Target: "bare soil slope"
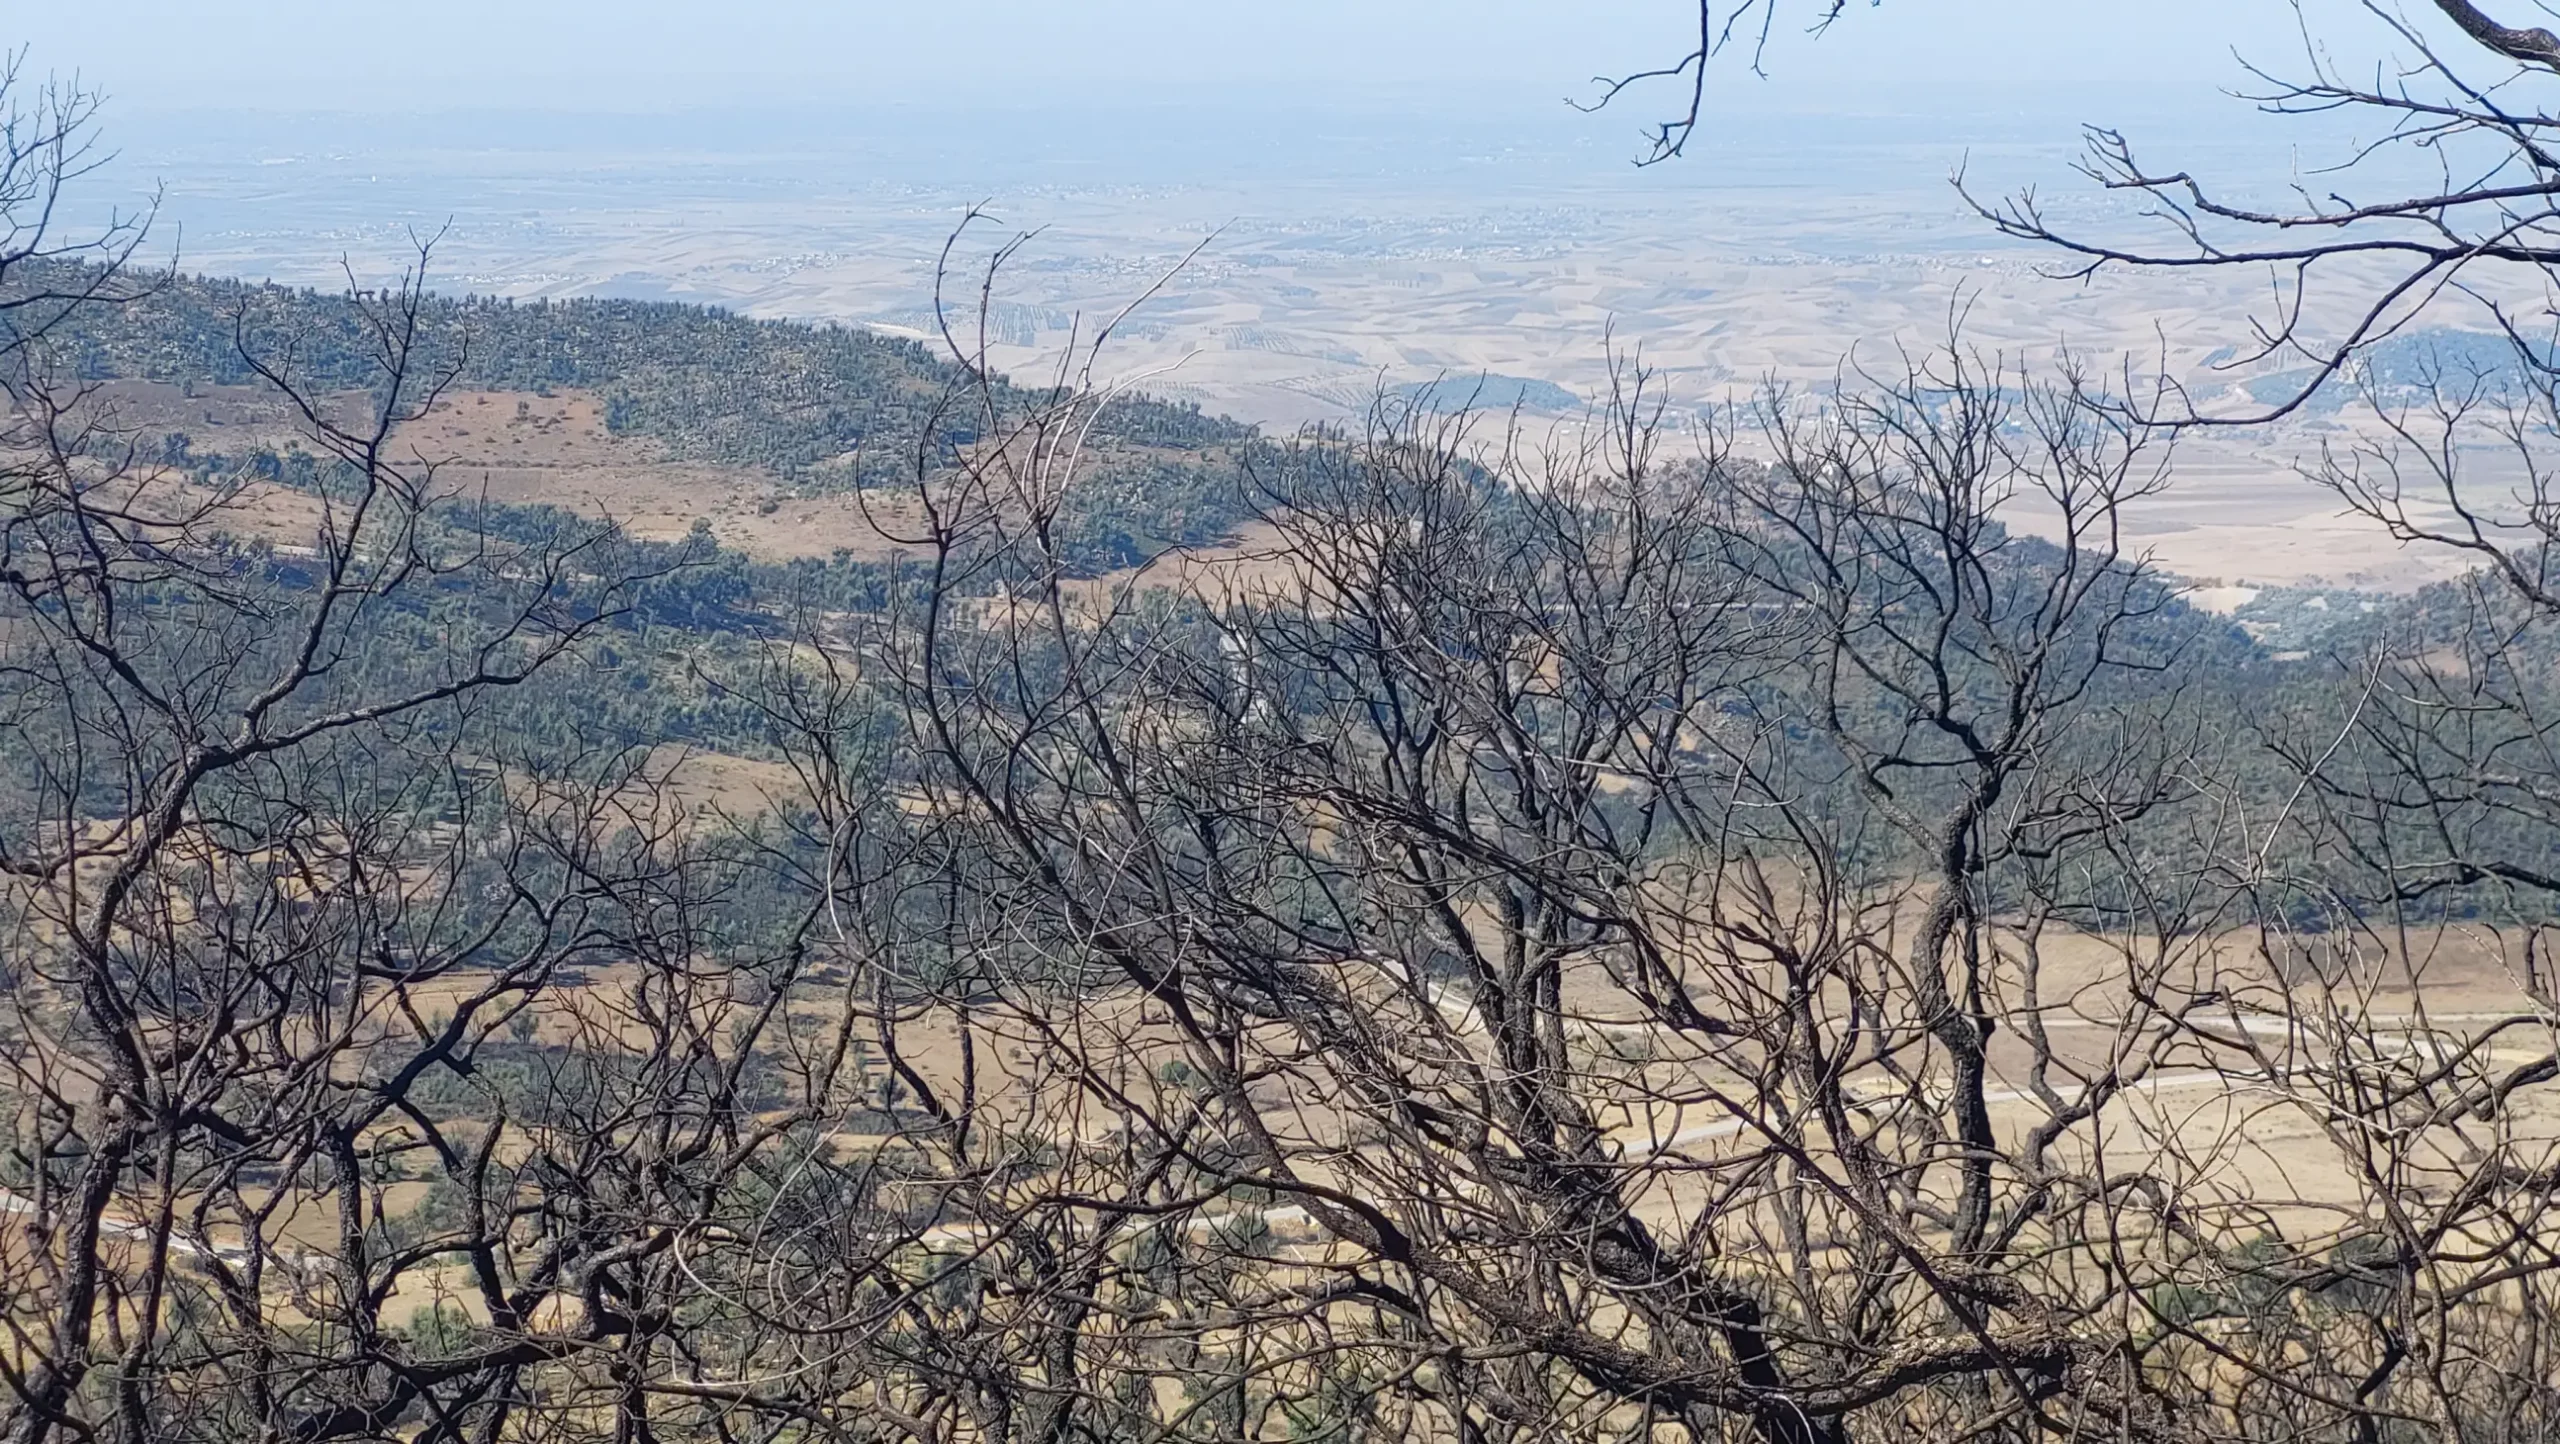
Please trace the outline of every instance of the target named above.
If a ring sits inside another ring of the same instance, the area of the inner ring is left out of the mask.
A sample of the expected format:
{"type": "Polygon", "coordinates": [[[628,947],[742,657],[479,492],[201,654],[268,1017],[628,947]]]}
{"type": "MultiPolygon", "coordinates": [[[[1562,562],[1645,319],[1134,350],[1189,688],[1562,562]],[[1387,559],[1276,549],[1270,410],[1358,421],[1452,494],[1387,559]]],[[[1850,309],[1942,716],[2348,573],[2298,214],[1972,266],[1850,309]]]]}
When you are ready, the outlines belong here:
{"type": "MultiPolygon", "coordinates": [[[[880,557],[897,550],[881,529],[899,530],[906,513],[898,499],[841,494],[799,495],[774,473],[755,466],[672,462],[655,442],[611,433],[600,400],[584,391],[549,392],[457,391],[442,397],[428,416],[404,430],[399,440],[451,491],[509,505],[552,505],[593,517],[612,517],[641,539],[673,540],[706,523],[720,542],[764,561],[833,556],[880,557]]],[[[117,381],[102,385],[95,400],[118,427],[138,432],[182,432],[197,452],[230,455],[295,445],[304,433],[298,418],[275,397],[256,387],[117,381]]],[[[309,525],[308,504],[287,489],[261,487],[242,498],[243,529],[288,542],[309,525]]],[[[361,406],[359,397],[339,399],[351,418],[361,406]]]]}

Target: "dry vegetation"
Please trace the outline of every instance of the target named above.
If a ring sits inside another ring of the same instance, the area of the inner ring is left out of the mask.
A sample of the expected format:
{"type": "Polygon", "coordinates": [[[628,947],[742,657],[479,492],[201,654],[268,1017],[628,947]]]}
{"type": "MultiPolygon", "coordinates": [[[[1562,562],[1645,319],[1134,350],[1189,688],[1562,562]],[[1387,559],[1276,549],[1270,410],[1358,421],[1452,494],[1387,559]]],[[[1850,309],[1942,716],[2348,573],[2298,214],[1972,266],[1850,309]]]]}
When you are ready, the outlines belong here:
{"type": "MultiPolygon", "coordinates": [[[[967,354],[972,443],[918,454],[895,499],[799,501],[609,434],[594,399],[457,390],[419,274],[348,301],[375,385],[315,396],[244,339],[259,394],[63,384],[47,326],[100,298],[1,289],[0,896],[11,938],[0,996],[0,1423],[12,1440],[1115,1444],[1957,1439],[2506,1444],[2560,1434],[2560,986],[2552,979],[2560,514],[2540,469],[2493,515],[2339,460],[2316,478],[2382,532],[2479,562],[2470,584],[2330,669],[2280,673],[2155,572],[2130,523],[2169,486],[2182,405],[1951,346],[1809,404],[1774,394],[1676,456],[1647,374],[1624,367],[1578,445],[1485,453],[1461,418],[1402,408],[1256,456],[1254,518],[1228,544],[1095,578],[1070,533],[1106,388],[1087,349],[1053,391],[1013,392],[967,354]],[[856,521],[909,564],[873,605],[712,634],[770,758],[529,736],[505,701],[556,676],[653,682],[589,659],[660,644],[636,617],[703,557],[621,544],[613,527],[490,528],[479,494],[787,555],[833,554],[856,521]],[[160,460],[108,446],[113,415],[316,454],[307,487],[180,489],[160,460]]],[[[51,216],[86,102],[43,94],[0,175],[0,215],[51,216]]],[[[2528,462],[2560,431],[2560,385],[2493,408],[2528,462]]],[[[87,271],[113,279],[137,237],[110,233],[87,271]]],[[[2438,387],[2443,427],[2488,419],[2438,387]]],[[[0,263],[48,256],[39,224],[0,263]]]]}
{"type": "MultiPolygon", "coordinates": [[[[610,434],[598,399],[572,389],[538,393],[454,390],[439,396],[435,408],[399,429],[393,446],[439,463],[439,481],[457,494],[515,506],[546,505],[616,522],[638,539],[675,541],[703,523],[722,544],[760,560],[883,556],[894,550],[882,531],[900,529],[899,496],[863,499],[844,494],[800,495],[779,477],[756,468],[671,461],[654,442],[610,434]]],[[[262,387],[111,381],[96,387],[90,404],[120,428],[143,433],[185,432],[201,451],[231,454],[303,444],[306,429],[291,408],[262,387]]],[[[310,505],[285,488],[268,487],[228,511],[242,532],[291,540],[310,530],[310,505]]],[[[362,398],[335,397],[328,402],[343,409],[362,398]]]]}

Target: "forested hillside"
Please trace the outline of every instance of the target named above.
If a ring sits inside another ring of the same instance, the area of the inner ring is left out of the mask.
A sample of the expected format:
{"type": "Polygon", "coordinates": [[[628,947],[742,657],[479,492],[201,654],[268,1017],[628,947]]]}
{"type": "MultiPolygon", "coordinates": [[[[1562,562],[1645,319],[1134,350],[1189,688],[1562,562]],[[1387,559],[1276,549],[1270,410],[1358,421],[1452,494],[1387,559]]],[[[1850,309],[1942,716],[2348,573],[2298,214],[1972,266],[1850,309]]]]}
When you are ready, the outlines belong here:
{"type": "MultiPolygon", "coordinates": [[[[653,443],[672,459],[769,471],[803,492],[835,493],[899,482],[979,441],[994,406],[998,425],[1037,397],[1005,383],[977,389],[965,368],[925,343],[842,326],[756,320],[689,304],[589,299],[532,303],[431,296],[418,314],[422,366],[454,368],[454,385],[493,391],[583,390],[600,397],[612,433],[653,443]]],[[[351,296],[197,275],[120,276],[109,286],[78,267],[28,265],[9,278],[8,292],[122,297],[14,318],[23,326],[42,321],[55,362],[84,378],[227,386],[258,382],[248,356],[288,369],[295,384],[317,393],[372,386],[381,357],[351,296]]],[[[1080,558],[1095,570],[1126,564],[1163,545],[1204,542],[1230,530],[1244,515],[1235,468],[1252,429],[1185,405],[1134,394],[1117,397],[1093,429],[1097,465],[1067,525],[1080,558]]]]}
{"type": "MultiPolygon", "coordinates": [[[[573,388],[603,398],[609,428],[695,462],[771,470],[820,495],[968,474],[987,419],[1014,425],[1044,399],[997,379],[985,384],[924,344],[856,329],[751,320],[683,304],[605,300],[526,305],[417,295],[403,363],[413,387],[450,369],[453,385],[502,392],[573,388]]],[[[753,645],[786,641],[816,625],[839,639],[865,630],[921,597],[919,577],[888,560],[744,555],[700,529],[682,542],[638,543],[561,506],[483,501],[421,519],[424,535],[455,551],[497,543],[534,554],[603,542],[636,579],[592,646],[569,653],[492,701],[483,722],[520,745],[567,751],[680,745],[753,760],[778,756],[774,719],[737,690],[754,682],[753,645]]],[[[2093,671],[2085,704],[2135,706],[2172,677],[2179,697],[2220,720],[2255,719],[2263,735],[2223,749],[2218,764],[2246,795],[2279,795],[2298,760],[2265,743],[2276,731],[2336,726],[2337,675],[2374,650],[2453,647],[2470,632],[2467,593],[2443,586],[2416,597],[2265,593],[2228,621],[2189,606],[2179,577],[2128,571],[2104,644],[2148,661],[2093,671]]],[[[64,308],[42,339],[51,362],[84,378],[270,390],[262,365],[313,397],[373,390],[384,380],[379,299],[199,276],[118,277],[113,301],[64,308]]],[[[1241,425],[1140,396],[1116,399],[1098,412],[1093,453],[1062,502],[1052,542],[1074,575],[1122,567],[1164,546],[1207,542],[1254,518],[1278,522],[1264,479],[1304,464],[1241,425]]],[[[343,486],[342,464],[297,442],[223,451],[208,434],[159,438],[114,432],[108,449],[135,443],[207,496],[247,479],[315,499],[343,486]]],[[[376,646],[314,691],[418,681],[406,660],[480,603],[448,587],[418,593],[366,623],[376,646]]],[[[1490,526],[1534,526],[1542,506],[1512,479],[1434,449],[1440,409],[1403,396],[1384,399],[1383,422],[1417,462],[1454,466],[1490,526]]],[[[1986,517],[1976,545],[2014,605],[2073,564],[2049,542],[1986,517]]],[[[1807,809],[1845,825],[1866,806],[1832,786],[1848,760],[1832,747],[1796,745],[1769,763],[1794,779],[1807,809]]],[[[2207,859],[2173,817],[2123,820],[2145,866],[2201,867],[2207,859]]],[[[293,592],[316,586],[311,558],[246,537],[261,584],[293,592]]],[[[1860,866],[1893,871],[1921,861],[1911,838],[1853,827],[1860,866]]],[[[1904,799],[1926,808],[1948,804],[1946,760],[1930,759],[1898,785],[1904,799]]],[[[2300,837],[2284,837],[2272,854],[2333,888],[2356,888],[2300,837]]],[[[2481,902],[2467,883],[2452,883],[2401,905],[2463,916],[2481,902]]],[[[1773,540],[1772,584],[1817,568],[1818,547],[1773,540]]],[[[2467,823],[2508,850],[2542,848],[2492,808],[2467,823]]],[[[1769,485],[1768,468],[1735,455],[1708,490],[1769,485]]],[[[20,270],[14,286],[80,292],[96,278],[20,270]]],[[[1810,704],[1800,685],[1758,695],[1751,705],[1792,716],[1810,704]]],[[[2500,652],[2501,666],[2543,667],[2538,633],[2500,652]]],[[[966,583],[972,600],[1027,583],[1019,576],[966,583]]],[[[2052,743],[2067,751],[2111,745],[2082,731],[2052,743]]],[[[1359,445],[1346,436],[1317,444],[1318,455],[1359,445]]]]}
{"type": "MultiPolygon", "coordinates": [[[[924,343],[849,327],[748,319],[722,310],[677,303],[603,299],[531,302],[434,296],[420,315],[422,335],[460,366],[458,383],[496,391],[578,386],[607,397],[614,430],[657,439],[688,458],[760,464],[787,471],[817,468],[862,445],[903,450],[931,424],[947,440],[967,440],[973,418],[952,405],[962,369],[924,343]]],[[[174,274],[126,279],[113,290],[131,299],[77,309],[53,333],[62,351],[86,376],[233,384],[254,381],[237,341],[261,356],[291,357],[297,380],[316,389],[371,386],[380,358],[347,295],[223,278],[174,274]]],[[[1115,406],[1102,431],[1113,439],[1192,451],[1244,440],[1249,429],[1196,408],[1136,395],[1115,406]]],[[[85,289],[81,281],[36,274],[18,278],[20,284],[85,289]]]]}

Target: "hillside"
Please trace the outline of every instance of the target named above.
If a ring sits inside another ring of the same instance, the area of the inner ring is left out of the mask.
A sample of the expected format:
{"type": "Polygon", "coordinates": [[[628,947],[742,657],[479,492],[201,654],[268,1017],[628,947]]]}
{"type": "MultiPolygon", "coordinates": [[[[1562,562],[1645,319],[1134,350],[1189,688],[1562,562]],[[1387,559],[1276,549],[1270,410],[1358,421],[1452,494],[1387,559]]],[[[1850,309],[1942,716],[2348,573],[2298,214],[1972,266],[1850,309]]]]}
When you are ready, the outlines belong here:
{"type": "MultiPolygon", "coordinates": [[[[1376,1396],[1369,1376],[1294,1331],[1374,1328],[1367,1297],[1300,1302],[1312,1265],[1386,1268],[1335,1197],[1357,1198],[1481,1298],[1514,1287],[1486,1256],[1579,1268],[1547,1223],[1598,1206],[1621,1235],[1691,1237],[1702,1178],[1746,1202],[1770,1156],[1858,1181],[1809,1192],[1798,1255],[1683,1243],[1670,1266],[1771,1297],[1843,1255],[1941,1257],[2019,1298],[2086,1240],[2022,1180],[2079,1150],[2120,1173],[2168,1162],[2266,1207],[2195,1246],[2133,1193],[2075,1183],[2145,1299],[2220,1318],[2225,1258],[2270,1257],[2273,1219],[2298,1270],[2380,1257],[2351,1143],[2538,1083],[2552,1064],[2490,1032],[2456,1065],[2418,1046],[2428,1017],[2522,1015],[2510,957],[2539,947],[2510,879],[2560,893],[2546,793],[2497,780],[2550,741],[2557,672],[2448,587],[2401,600],[2332,589],[2189,588],[2118,550],[2111,506],[2057,544],[2003,520],[2021,468],[1927,469],[1956,431],[1935,393],[1866,416],[1872,471],[1718,461],[1540,475],[1440,447],[1423,399],[1364,434],[1282,450],[1191,410],[1139,401],[1107,423],[1069,524],[1076,565],[1101,572],[1155,539],[1239,531],[1251,448],[1257,531],[1199,559],[1263,566],[1251,588],[1205,564],[1058,586],[1057,553],[1001,486],[936,541],[838,546],[895,479],[836,457],[1011,462],[1016,448],[969,432],[975,380],[911,344],[660,305],[430,306],[456,384],[390,440],[399,462],[322,455],[227,349],[287,358],[316,414],[373,378],[354,302],[187,280],[54,333],[110,432],[52,423],[52,393],[20,392],[0,612],[0,914],[18,939],[0,1030],[22,1060],[0,1112],[67,1111],[84,1131],[22,1147],[0,1205],[44,1225],[39,1200],[86,1199],[91,1234],[14,1244],[113,1281],[153,1268],[203,1329],[151,1360],[160,1439],[406,1438],[431,1409],[497,1441],[590,1437],[510,1428],[521,1392],[566,1419],[647,1401],[653,1438],[729,1438],[701,1378],[793,1374],[762,1437],[943,1388],[947,1358],[1073,1357],[1101,1383],[1089,1438],[1258,1439],[1236,1414],[1154,1427],[1196,1381],[1263,1368],[1164,1336],[1284,1357],[1254,1383],[1305,1439],[1458,1438],[1438,1425],[1335,1428],[1315,1407],[1376,1396]],[[1063,1238],[1111,1322],[1015,1323],[983,1300],[1055,1297],[1063,1238]],[[297,1359],[273,1407],[237,1408],[223,1353],[297,1359]],[[1882,1232],[1834,1198],[1886,1197],[1888,1175],[1948,1198],[1882,1232]],[[2186,1106],[2312,1087],[2295,1119],[2186,1106]],[[149,1106],[109,1116],[86,1101],[120,1067],[149,1106]],[[1962,1208],[2017,1221],[2017,1245],[1972,1242],[1962,1208]],[[358,1395],[343,1380],[413,1377],[443,1393],[358,1395]],[[1454,1197],[1510,1236],[1449,1226],[1454,1197]],[[776,1345],[766,1319],[819,1321],[776,1345]]],[[[1541,1338],[1614,1327],[1646,1277],[1595,1304],[1538,1302],[1541,1338]]],[[[2560,1111],[2538,1091],[2500,1107],[2540,1158],[2560,1111]]],[[[40,1288],[18,1296],[21,1338],[61,1310],[40,1288]]],[[[2267,1296],[2312,1318],[2335,1290],[2288,1285],[2267,1296]]],[[[2110,1297],[2065,1295],[2057,1315],[2112,1318],[2110,1297]]]]}
{"type": "MultiPolygon", "coordinates": [[[[619,496],[676,517],[707,516],[725,494],[738,490],[768,516],[790,499],[841,497],[911,475],[916,462],[974,443],[982,419],[967,371],[922,343],[839,326],[756,320],[680,303],[598,299],[524,305],[480,298],[430,297],[420,318],[430,357],[454,367],[456,389],[561,413],[560,394],[591,401],[593,424],[575,430],[598,444],[547,459],[549,471],[500,488],[510,501],[612,509],[619,496]],[[701,489],[703,505],[687,508],[680,494],[688,486],[701,489]]],[[[347,295],[210,277],[167,275],[134,285],[119,304],[76,307],[48,326],[48,350],[83,380],[124,383],[127,422],[138,429],[184,433],[200,451],[238,450],[188,426],[203,401],[249,407],[242,419],[255,421],[256,393],[221,394],[259,381],[240,351],[285,364],[297,383],[320,393],[370,385],[377,361],[357,303],[347,295]],[[143,386],[178,387],[177,396],[151,395],[143,386]]],[[[1134,395],[1115,400],[1096,431],[1096,465],[1071,528],[1073,546],[1094,569],[1117,566],[1164,545],[1212,541],[1242,519],[1233,481],[1236,455],[1252,429],[1191,406],[1134,395]]],[[[10,290],[82,292],[93,283],[76,267],[13,273],[10,290]]],[[[994,392],[1000,409],[1025,405],[1037,398],[1001,382],[994,392]]],[[[836,507],[803,520],[841,539],[836,507]]],[[[465,465],[492,462],[465,448],[440,454],[465,465]]]]}

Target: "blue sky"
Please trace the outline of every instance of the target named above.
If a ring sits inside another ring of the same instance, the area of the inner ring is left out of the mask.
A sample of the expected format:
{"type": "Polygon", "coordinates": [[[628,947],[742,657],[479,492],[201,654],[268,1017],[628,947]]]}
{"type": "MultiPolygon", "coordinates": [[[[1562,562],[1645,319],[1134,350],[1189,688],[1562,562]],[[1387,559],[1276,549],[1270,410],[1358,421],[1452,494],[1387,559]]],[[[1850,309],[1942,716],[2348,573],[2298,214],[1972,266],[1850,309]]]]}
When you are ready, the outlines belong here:
{"type": "MultiPolygon", "coordinates": [[[[1596,73],[1678,53],[1690,17],[1684,0],[805,0],[442,0],[430,8],[351,0],[89,0],[85,3],[15,6],[0,35],[29,45],[36,69],[79,72],[129,112],[214,107],[387,111],[493,106],[624,111],[719,106],[954,99],[969,104],[1073,105],[1100,98],[1197,102],[1225,97],[1369,98],[1458,109],[1556,102],[1596,73]]],[[[2285,0],[1889,0],[1877,7],[1855,0],[1845,22],[1817,43],[1782,29],[1769,81],[1730,68],[1724,93],[1738,103],[1806,111],[1855,107],[1878,94],[1922,92],[1999,109],[2095,88],[2172,96],[2237,82],[2232,48],[2283,62],[2297,52],[2285,0]]],[[[2346,0],[2307,0],[2324,11],[2347,11],[2346,0]]]]}

